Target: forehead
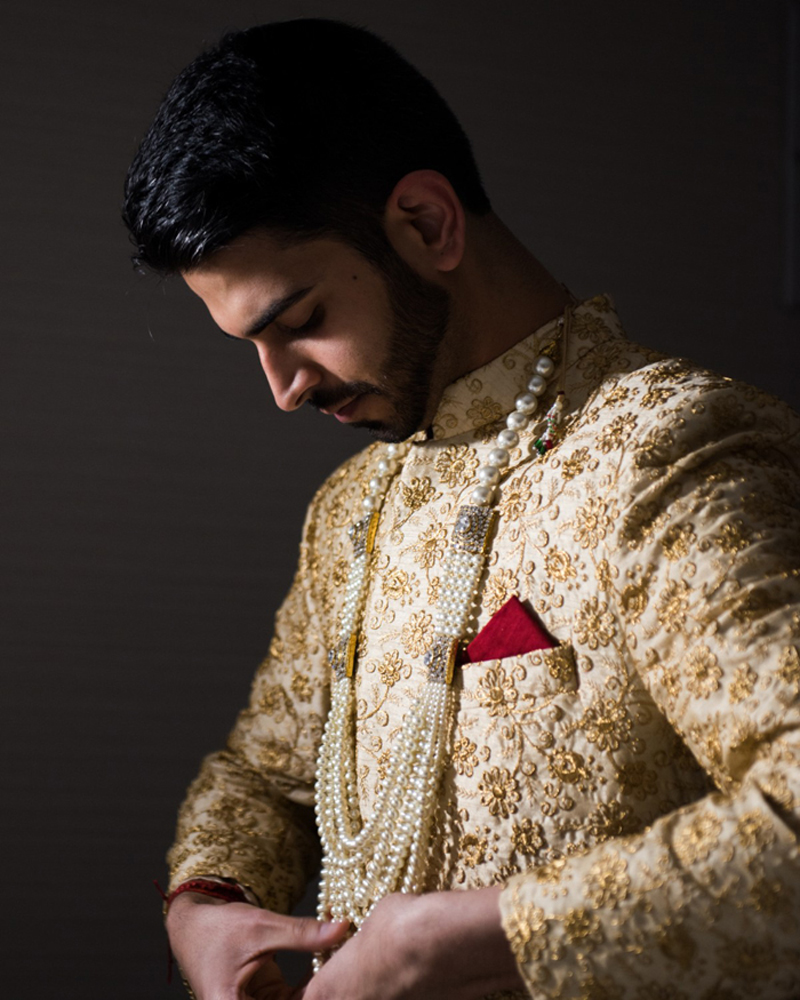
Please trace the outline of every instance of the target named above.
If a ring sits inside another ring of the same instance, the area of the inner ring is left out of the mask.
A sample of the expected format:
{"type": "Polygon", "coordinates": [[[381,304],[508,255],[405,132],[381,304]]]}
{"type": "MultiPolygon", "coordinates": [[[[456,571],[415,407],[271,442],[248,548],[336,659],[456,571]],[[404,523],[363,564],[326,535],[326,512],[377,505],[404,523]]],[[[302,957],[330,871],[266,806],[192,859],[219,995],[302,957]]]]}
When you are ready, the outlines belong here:
{"type": "Polygon", "coordinates": [[[252,231],[242,235],[229,245],[219,250],[199,266],[182,274],[187,285],[205,300],[242,295],[257,288],[266,295],[278,298],[294,289],[298,280],[307,283],[316,276],[316,281],[346,247],[330,239],[312,240],[288,246],[277,241],[266,232],[252,231]]]}

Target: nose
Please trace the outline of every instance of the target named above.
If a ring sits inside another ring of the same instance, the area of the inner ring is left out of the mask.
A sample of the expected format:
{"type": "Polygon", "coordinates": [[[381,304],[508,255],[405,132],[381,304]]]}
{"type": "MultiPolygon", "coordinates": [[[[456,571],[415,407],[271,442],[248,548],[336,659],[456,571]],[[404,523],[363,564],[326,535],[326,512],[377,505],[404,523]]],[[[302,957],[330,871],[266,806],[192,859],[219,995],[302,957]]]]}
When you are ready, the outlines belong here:
{"type": "Polygon", "coordinates": [[[280,409],[288,412],[298,409],[307,399],[315,387],[322,383],[322,375],[308,359],[297,356],[287,350],[282,351],[262,343],[256,342],[260,363],[269,384],[276,403],[280,409]]]}

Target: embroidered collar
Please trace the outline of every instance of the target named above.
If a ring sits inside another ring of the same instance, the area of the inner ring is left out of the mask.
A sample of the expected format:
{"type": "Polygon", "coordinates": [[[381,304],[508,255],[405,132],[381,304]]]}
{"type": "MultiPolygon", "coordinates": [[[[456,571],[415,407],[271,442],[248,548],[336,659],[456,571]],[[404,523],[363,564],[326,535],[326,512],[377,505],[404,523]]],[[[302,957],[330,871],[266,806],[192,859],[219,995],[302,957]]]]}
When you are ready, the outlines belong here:
{"type": "MultiPolygon", "coordinates": [[[[448,386],[443,395],[429,432],[421,432],[411,440],[442,440],[490,426],[503,419],[514,407],[514,401],[532,373],[535,359],[554,339],[558,330],[558,319],[553,319],[507,351],[480,368],[463,376],[448,386]]],[[[567,395],[569,399],[569,372],[582,357],[605,341],[624,336],[610,296],[602,294],[575,306],[572,332],[566,362],[568,366],[567,395]]]]}

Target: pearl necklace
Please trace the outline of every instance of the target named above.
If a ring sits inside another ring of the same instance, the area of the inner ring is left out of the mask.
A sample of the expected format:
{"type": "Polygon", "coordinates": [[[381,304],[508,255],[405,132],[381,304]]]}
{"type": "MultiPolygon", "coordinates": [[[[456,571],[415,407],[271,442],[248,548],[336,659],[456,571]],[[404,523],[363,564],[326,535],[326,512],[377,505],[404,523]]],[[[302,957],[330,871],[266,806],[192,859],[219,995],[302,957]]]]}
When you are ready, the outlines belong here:
{"type": "MultiPolygon", "coordinates": [[[[422,888],[428,844],[454,711],[452,682],[458,649],[478,601],[481,579],[498,515],[491,508],[503,470],[509,465],[511,450],[519,444],[519,433],[527,426],[556,367],[551,357],[540,355],[526,390],[515,398],[515,409],[509,414],[486,463],[477,472],[478,483],[468,504],[459,509],[444,563],[439,599],[435,611],[433,640],[424,657],[428,678],[402,725],[371,818],[364,824],[360,814],[356,769],[356,700],[354,674],[359,633],[367,594],[368,572],[381,510],[391,480],[397,473],[410,444],[389,444],[363,501],[364,515],[348,529],[355,550],[348,578],[338,642],[327,655],[333,672],[331,707],[323,734],[316,778],[316,811],[323,852],[318,914],[320,920],[348,920],[357,930],[380,899],[393,891],[418,893],[422,888]]],[[[545,432],[533,445],[542,456],[553,446],[562,407],[564,367],[556,401],[547,414],[545,432]]],[[[564,354],[572,312],[569,305],[558,325],[564,329],[564,354]]],[[[315,970],[321,966],[322,957],[316,957],[315,970]]]]}

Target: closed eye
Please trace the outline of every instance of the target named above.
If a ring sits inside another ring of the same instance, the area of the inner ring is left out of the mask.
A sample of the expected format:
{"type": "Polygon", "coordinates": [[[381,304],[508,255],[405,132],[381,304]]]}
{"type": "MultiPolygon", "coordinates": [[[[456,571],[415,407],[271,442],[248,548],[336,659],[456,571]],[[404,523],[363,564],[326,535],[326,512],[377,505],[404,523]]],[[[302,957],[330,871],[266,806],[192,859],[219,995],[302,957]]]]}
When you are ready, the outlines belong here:
{"type": "Polygon", "coordinates": [[[294,327],[284,324],[275,322],[276,327],[281,333],[292,336],[302,335],[310,332],[320,326],[324,317],[324,313],[321,306],[317,305],[314,309],[306,322],[300,326],[294,327]]]}

